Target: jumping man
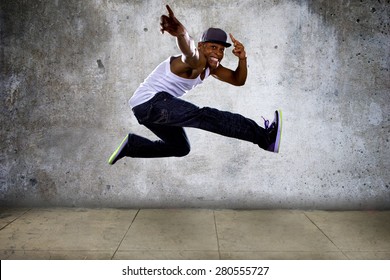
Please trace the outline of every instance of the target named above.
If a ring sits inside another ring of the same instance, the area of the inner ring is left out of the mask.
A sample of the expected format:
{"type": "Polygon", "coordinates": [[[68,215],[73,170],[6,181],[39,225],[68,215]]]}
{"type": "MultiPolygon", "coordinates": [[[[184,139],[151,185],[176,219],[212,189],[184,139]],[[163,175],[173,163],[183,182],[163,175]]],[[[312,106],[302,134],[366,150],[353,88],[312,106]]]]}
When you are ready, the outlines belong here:
{"type": "Polygon", "coordinates": [[[129,101],[131,107],[139,123],[151,130],[160,139],[155,141],[150,140],[138,135],[129,133],[108,160],[111,165],[123,157],[144,158],[171,157],[181,157],[187,155],[190,151],[190,144],[183,127],[191,127],[254,143],[264,150],[277,153],[279,149],[281,130],[281,114],[279,110],[275,111],[275,117],[271,125],[267,119],[262,128],[254,121],[241,115],[206,107],[201,108],[179,98],[190,90],[200,84],[210,75],[219,80],[237,86],[241,86],[245,84],[247,76],[247,58],[245,49],[242,43],[229,34],[234,47],[232,52],[238,59],[238,64],[235,70],[228,69],[221,64],[224,55],[225,49],[231,46],[226,32],[218,28],[209,28],[203,34],[197,47],[185,28],[178,20],[169,6],[167,4],[168,16],[161,15],[161,33],[167,32],[176,38],[177,45],[181,53],[177,56],[171,56],[158,65],[154,70],[137,89],[129,101]]]}

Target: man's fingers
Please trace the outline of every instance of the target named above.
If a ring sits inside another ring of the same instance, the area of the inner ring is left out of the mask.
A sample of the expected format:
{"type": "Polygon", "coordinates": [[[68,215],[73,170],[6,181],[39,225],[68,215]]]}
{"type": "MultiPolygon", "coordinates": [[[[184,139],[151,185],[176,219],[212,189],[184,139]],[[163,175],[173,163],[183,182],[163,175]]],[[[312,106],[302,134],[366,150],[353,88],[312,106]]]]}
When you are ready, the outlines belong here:
{"type": "Polygon", "coordinates": [[[236,40],[237,41],[231,33],[229,33],[231,39],[234,44],[236,40]]]}
{"type": "Polygon", "coordinates": [[[160,22],[163,23],[165,23],[167,21],[168,17],[166,15],[162,15],[160,18],[160,22]]]}
{"type": "Polygon", "coordinates": [[[162,34],[163,34],[167,26],[167,21],[168,17],[164,15],[163,14],[160,18],[160,28],[161,26],[160,30],[162,34]]]}
{"type": "Polygon", "coordinates": [[[240,50],[244,48],[244,47],[241,42],[236,39],[235,38],[230,32],[229,34],[231,39],[233,43],[235,49],[239,49],[240,50]]]}
{"type": "Polygon", "coordinates": [[[169,6],[170,5],[166,5],[166,7],[168,11],[169,17],[174,17],[174,14],[172,10],[169,6]]]}

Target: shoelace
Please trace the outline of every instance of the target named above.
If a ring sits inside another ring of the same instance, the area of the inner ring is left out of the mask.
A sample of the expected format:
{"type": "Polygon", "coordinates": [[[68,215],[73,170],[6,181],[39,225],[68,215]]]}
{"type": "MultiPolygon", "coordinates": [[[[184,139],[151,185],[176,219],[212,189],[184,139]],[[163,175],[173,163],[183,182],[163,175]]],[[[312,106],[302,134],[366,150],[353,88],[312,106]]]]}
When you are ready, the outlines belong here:
{"type": "Polygon", "coordinates": [[[264,124],[266,131],[269,127],[269,120],[265,119],[262,115],[262,117],[264,121],[264,124]]]}

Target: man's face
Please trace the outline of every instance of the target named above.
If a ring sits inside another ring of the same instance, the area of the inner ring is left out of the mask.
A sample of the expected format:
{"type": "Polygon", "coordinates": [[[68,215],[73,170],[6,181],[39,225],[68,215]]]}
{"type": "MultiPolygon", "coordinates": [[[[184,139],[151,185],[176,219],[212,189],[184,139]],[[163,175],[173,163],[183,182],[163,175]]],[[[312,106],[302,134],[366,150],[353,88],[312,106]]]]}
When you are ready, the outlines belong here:
{"type": "Polygon", "coordinates": [[[199,48],[200,52],[202,52],[206,58],[208,66],[212,69],[214,69],[218,67],[221,60],[223,59],[224,55],[225,48],[223,45],[216,43],[208,42],[204,42],[206,43],[199,43],[199,48]]]}

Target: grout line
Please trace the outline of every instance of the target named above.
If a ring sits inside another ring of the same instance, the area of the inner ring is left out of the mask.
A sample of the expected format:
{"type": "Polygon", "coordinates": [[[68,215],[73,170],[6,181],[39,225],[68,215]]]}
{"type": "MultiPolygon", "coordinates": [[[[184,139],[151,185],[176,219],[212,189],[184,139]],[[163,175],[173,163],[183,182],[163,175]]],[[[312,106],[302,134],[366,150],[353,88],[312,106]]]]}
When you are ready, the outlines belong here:
{"type": "Polygon", "coordinates": [[[138,209],[138,210],[130,224],[128,228],[123,237],[119,243],[119,244],[111,258],[111,260],[113,259],[119,249],[125,238],[131,227],[139,213],[141,209],[138,209]]]}
{"type": "Polygon", "coordinates": [[[21,214],[16,217],[16,218],[9,222],[4,226],[0,228],[0,231],[4,229],[10,225],[23,216],[27,213],[33,209],[30,209],[32,208],[28,209],[21,214]]]}
{"type": "Polygon", "coordinates": [[[213,210],[214,222],[216,235],[217,241],[218,252],[219,260],[221,260],[221,253],[220,249],[219,238],[217,226],[216,221],[215,210],[213,210]]]}
{"type": "Polygon", "coordinates": [[[346,258],[346,259],[350,259],[349,258],[333,241],[317,224],[311,219],[310,218],[306,213],[307,212],[303,212],[303,213],[310,222],[326,237],[346,258]]]}

